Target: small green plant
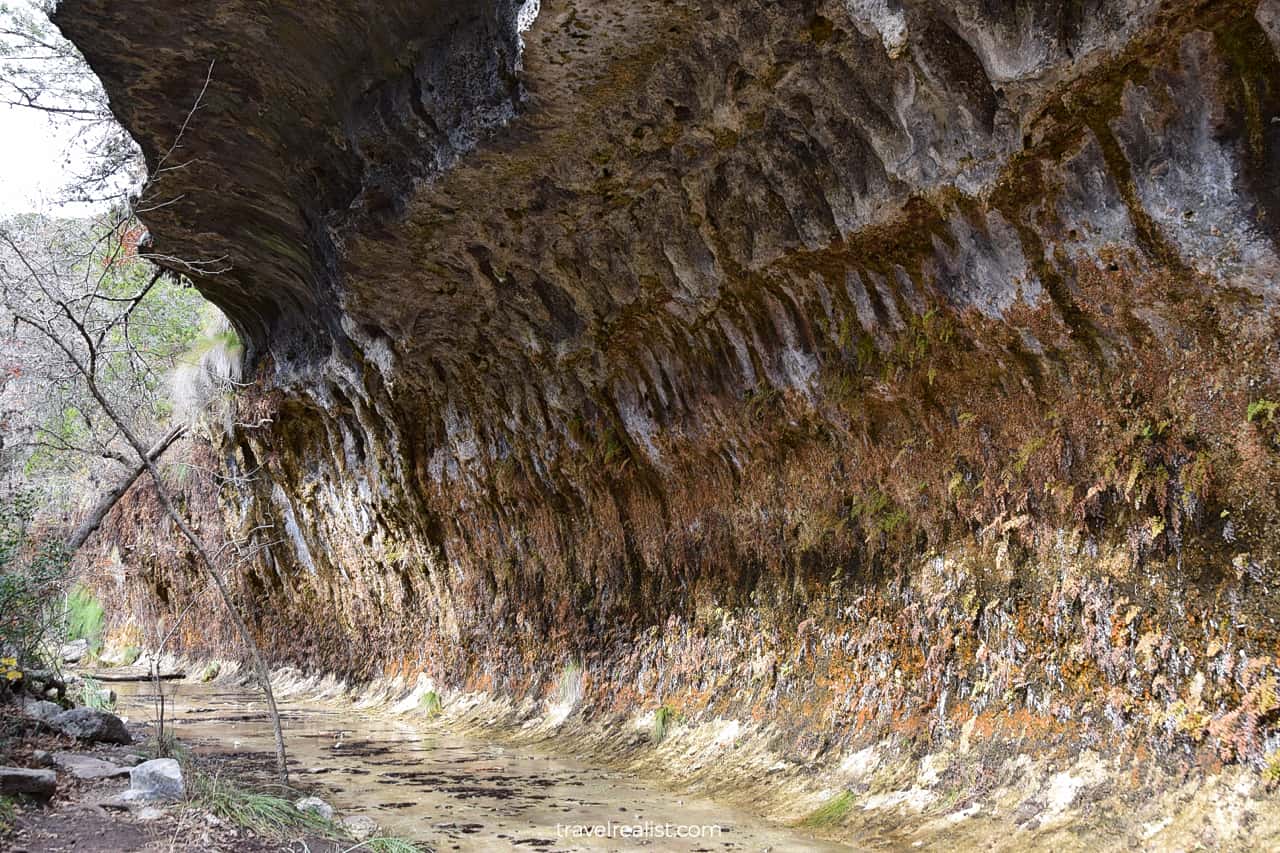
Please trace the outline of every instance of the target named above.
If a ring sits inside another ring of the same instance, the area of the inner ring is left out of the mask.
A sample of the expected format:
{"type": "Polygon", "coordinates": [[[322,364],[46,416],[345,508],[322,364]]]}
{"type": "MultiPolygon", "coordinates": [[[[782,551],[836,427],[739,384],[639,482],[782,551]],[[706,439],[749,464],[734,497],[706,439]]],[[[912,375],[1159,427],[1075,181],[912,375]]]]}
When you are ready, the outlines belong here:
{"type": "Polygon", "coordinates": [[[78,704],[95,710],[112,711],[115,707],[115,697],[112,691],[103,687],[99,681],[90,677],[83,677],[75,697],[78,704]]]}
{"type": "Polygon", "coordinates": [[[1247,422],[1251,423],[1258,422],[1272,423],[1280,409],[1280,403],[1264,398],[1249,403],[1246,413],[1247,422]]]}
{"type": "Polygon", "coordinates": [[[1039,450],[1045,446],[1046,442],[1044,438],[1033,438],[1024,443],[1019,449],[1017,456],[1013,464],[1013,470],[1016,475],[1023,474],[1031,460],[1039,450]]]}
{"type": "Polygon", "coordinates": [[[6,835],[13,830],[17,816],[17,806],[14,800],[7,796],[0,795],[0,836],[6,835]]]}
{"type": "Polygon", "coordinates": [[[855,795],[850,791],[846,790],[834,796],[800,821],[802,826],[813,828],[829,828],[841,824],[855,804],[855,795]]]}
{"type": "Polygon", "coordinates": [[[1268,755],[1265,759],[1262,774],[1265,781],[1271,785],[1280,784],[1280,748],[1268,755]]]}
{"type": "Polygon", "coordinates": [[[121,652],[119,659],[119,666],[130,666],[137,662],[141,654],[141,650],[135,646],[126,646],[121,652]]]}
{"type": "Polygon", "coordinates": [[[442,711],[442,701],[438,693],[434,690],[428,690],[422,695],[417,707],[429,717],[434,717],[439,715],[442,711]]]}
{"type": "Polygon", "coordinates": [[[217,678],[220,672],[220,663],[213,662],[206,665],[203,669],[200,678],[201,683],[208,683],[217,678]]]}
{"type": "Polygon", "coordinates": [[[655,711],[652,732],[652,739],[655,744],[663,741],[674,724],[679,721],[679,717],[675,710],[664,704],[655,711]]]}

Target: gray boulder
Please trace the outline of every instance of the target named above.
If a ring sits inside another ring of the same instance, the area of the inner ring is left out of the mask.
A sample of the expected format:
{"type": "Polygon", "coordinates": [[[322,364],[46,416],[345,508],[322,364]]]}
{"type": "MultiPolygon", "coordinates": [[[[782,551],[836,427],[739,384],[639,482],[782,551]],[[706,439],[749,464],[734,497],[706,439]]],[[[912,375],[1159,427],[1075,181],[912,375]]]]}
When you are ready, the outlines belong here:
{"type": "Polygon", "coordinates": [[[131,783],[130,789],[123,794],[120,799],[126,802],[175,802],[185,798],[185,785],[180,766],[175,759],[155,759],[138,765],[129,771],[131,783]]]}
{"type": "Polygon", "coordinates": [[[52,797],[56,790],[56,775],[52,770],[0,767],[0,794],[9,795],[25,795],[45,799],[52,797]]]}
{"type": "Polygon", "coordinates": [[[122,720],[114,714],[99,710],[81,707],[60,713],[47,721],[50,726],[60,732],[83,741],[119,744],[131,744],[133,741],[122,720]]]}

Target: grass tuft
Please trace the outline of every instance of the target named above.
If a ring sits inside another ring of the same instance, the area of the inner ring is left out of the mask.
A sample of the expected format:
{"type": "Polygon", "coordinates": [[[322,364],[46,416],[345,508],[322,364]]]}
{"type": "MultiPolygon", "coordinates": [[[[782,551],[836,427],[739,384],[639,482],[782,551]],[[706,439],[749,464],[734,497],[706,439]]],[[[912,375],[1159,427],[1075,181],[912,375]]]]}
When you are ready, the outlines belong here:
{"type": "Polygon", "coordinates": [[[843,791],[830,799],[801,820],[800,825],[811,828],[828,828],[840,825],[855,805],[855,795],[850,791],[843,791]]]}
{"type": "Polygon", "coordinates": [[[195,779],[193,800],[201,807],[222,819],[269,838],[282,840],[297,831],[317,833],[332,836],[337,828],[333,823],[315,814],[299,811],[291,801],[281,796],[251,790],[221,777],[198,775],[195,779]]]}
{"type": "MultiPolygon", "coordinates": [[[[227,821],[266,838],[283,841],[300,833],[311,833],[328,839],[346,842],[351,839],[341,823],[313,814],[299,811],[291,800],[279,795],[252,790],[224,778],[196,774],[192,799],[196,805],[227,821]]],[[[394,836],[382,835],[345,847],[343,853],[362,851],[369,853],[427,853],[428,848],[415,842],[394,836]]]]}
{"type": "Polygon", "coordinates": [[[430,717],[438,716],[442,711],[442,700],[438,693],[434,690],[428,690],[422,696],[418,704],[418,708],[430,717]]]}
{"type": "Polygon", "coordinates": [[[379,836],[365,841],[346,849],[343,853],[354,853],[354,851],[368,851],[368,853],[426,853],[428,848],[408,840],[392,836],[379,836]]]}
{"type": "Polygon", "coordinates": [[[573,708],[577,706],[581,700],[583,691],[583,669],[581,663],[576,660],[571,660],[565,666],[558,679],[555,691],[556,703],[573,708]]]}

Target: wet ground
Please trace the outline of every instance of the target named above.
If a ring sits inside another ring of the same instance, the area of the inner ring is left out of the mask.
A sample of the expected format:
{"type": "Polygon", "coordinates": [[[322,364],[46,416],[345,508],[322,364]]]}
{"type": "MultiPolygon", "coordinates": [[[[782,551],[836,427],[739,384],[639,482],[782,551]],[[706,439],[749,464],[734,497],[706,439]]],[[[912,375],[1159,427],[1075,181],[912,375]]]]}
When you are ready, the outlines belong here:
{"type": "MultiPolygon", "coordinates": [[[[555,757],[416,728],[404,720],[320,705],[285,703],[282,710],[292,771],[298,784],[313,786],[343,814],[369,814],[387,831],[425,843],[441,851],[697,851],[770,851],[788,853],[847,850],[763,822],[716,803],[665,793],[627,775],[555,757]]],[[[253,693],[185,682],[164,685],[171,722],[178,737],[197,753],[256,759],[267,767],[272,755],[272,734],[261,699],[253,693]]],[[[154,688],[144,685],[120,685],[119,712],[138,720],[154,718],[154,688]]]]}

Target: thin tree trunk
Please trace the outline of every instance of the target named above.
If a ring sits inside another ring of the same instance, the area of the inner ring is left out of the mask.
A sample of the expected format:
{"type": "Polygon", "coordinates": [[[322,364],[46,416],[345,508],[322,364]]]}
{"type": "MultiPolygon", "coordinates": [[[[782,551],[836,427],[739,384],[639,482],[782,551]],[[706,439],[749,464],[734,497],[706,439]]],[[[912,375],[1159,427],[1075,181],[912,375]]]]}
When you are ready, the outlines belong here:
{"type": "Polygon", "coordinates": [[[54,336],[50,337],[69,357],[85,379],[91,393],[105,413],[115,424],[132,447],[154,483],[163,509],[196,551],[207,574],[215,586],[242,640],[249,651],[257,679],[266,699],[274,731],[278,777],[282,786],[288,786],[287,758],[280,717],[270,682],[270,673],[253,637],[233,602],[225,582],[218,572],[204,544],[175,507],[158,469],[148,452],[107,400],[98,386],[94,375],[69,348],[54,336]]]}
{"type": "MultiPolygon", "coordinates": [[[[139,462],[112,490],[104,494],[91,512],[77,528],[67,542],[67,547],[70,552],[77,552],[101,525],[112,508],[127,492],[133,484],[147,469],[145,463],[139,462]]],[[[158,460],[178,438],[185,433],[185,426],[176,426],[148,452],[147,458],[154,462],[158,460]]]]}
{"type": "Polygon", "coordinates": [[[58,302],[59,307],[89,347],[89,364],[85,363],[74,351],[50,326],[19,314],[16,319],[27,324],[44,335],[64,353],[84,379],[91,394],[102,410],[119,429],[154,483],[163,509],[196,551],[206,573],[215,586],[237,630],[251,657],[256,675],[266,700],[274,730],[278,776],[282,786],[288,786],[287,758],[280,717],[270,682],[270,673],[253,637],[233,602],[228,589],[203,543],[175,507],[158,469],[149,452],[108,400],[97,382],[95,345],[93,339],[64,303],[58,302]]]}

